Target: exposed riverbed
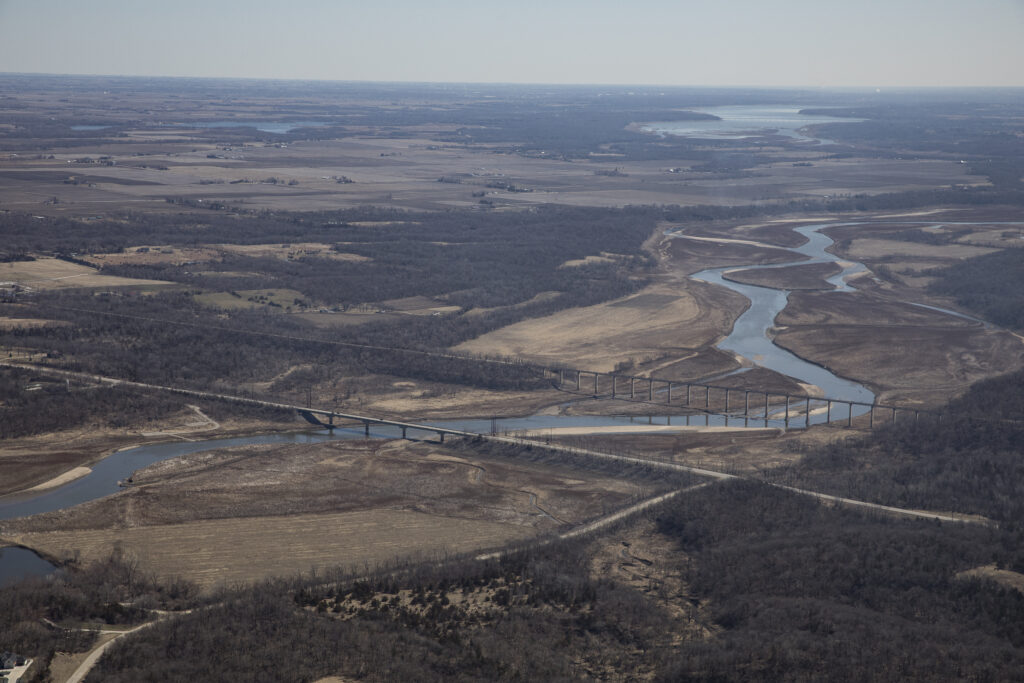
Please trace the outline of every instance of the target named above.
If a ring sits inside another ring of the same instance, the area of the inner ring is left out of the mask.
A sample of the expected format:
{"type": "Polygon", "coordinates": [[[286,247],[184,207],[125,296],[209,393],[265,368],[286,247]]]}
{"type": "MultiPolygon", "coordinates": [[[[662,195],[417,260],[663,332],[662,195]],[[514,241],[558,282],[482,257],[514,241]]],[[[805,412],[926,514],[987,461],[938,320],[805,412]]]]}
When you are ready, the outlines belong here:
{"type": "MultiPolygon", "coordinates": [[[[798,259],[785,264],[734,266],[699,271],[692,278],[734,290],[751,300],[751,306],[736,321],[732,331],[717,347],[748,359],[753,364],[762,366],[819,388],[825,396],[858,404],[872,404],[875,395],[867,388],[851,380],[842,378],[775,345],[769,337],[777,315],[786,305],[790,291],[739,283],[724,279],[722,273],[729,270],[752,270],[778,268],[815,263],[837,263],[843,270],[827,280],[838,295],[851,290],[849,279],[868,270],[863,264],[841,260],[826,250],[834,241],[821,231],[840,222],[801,226],[794,230],[807,238],[805,245],[790,249],[798,259]]],[[[58,510],[116,493],[135,471],[163,460],[210,449],[261,444],[313,443],[338,439],[366,438],[361,424],[358,428],[338,428],[332,432],[324,431],[154,444],[118,451],[94,466],[89,474],[57,488],[7,497],[0,502],[0,520],[58,510]]],[[[545,430],[594,430],[603,433],[630,432],[647,427],[658,429],[696,427],[801,427],[826,421],[826,413],[813,403],[811,416],[793,414],[787,421],[773,408],[758,418],[722,415],[659,416],[645,417],[538,415],[516,418],[431,421],[436,426],[479,433],[524,434],[543,438],[545,430]]],[[[5,548],[0,553],[0,585],[27,576],[48,574],[56,567],[24,548],[5,548]]],[[[372,438],[394,438],[401,435],[398,429],[376,424],[369,433],[372,438]]],[[[833,415],[833,419],[858,416],[869,410],[865,405],[853,405],[847,415],[833,415]]],[[[410,431],[409,437],[433,438],[433,433],[410,431]]],[[[928,308],[962,317],[969,316],[929,306],[928,308]]],[[[669,233],[683,239],[683,233],[669,233]]]]}

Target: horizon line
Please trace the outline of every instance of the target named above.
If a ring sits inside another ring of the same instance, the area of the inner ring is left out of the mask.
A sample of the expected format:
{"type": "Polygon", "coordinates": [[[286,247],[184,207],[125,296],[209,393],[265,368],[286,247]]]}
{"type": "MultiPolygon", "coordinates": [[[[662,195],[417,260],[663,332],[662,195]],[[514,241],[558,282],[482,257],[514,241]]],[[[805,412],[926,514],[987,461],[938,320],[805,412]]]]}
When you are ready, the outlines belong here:
{"type": "Polygon", "coordinates": [[[1024,90],[1024,85],[815,85],[689,84],[627,83],[593,83],[502,81],[424,81],[314,78],[300,77],[234,76],[200,76],[192,75],[136,74],[65,73],[45,72],[0,71],[0,77],[8,76],[74,78],[108,78],[231,81],[248,81],[346,84],[460,86],[493,86],[601,88],[725,89],[766,90],[782,90],[791,89],[821,91],[836,90],[851,90],[883,92],[914,90],[1024,90]]]}

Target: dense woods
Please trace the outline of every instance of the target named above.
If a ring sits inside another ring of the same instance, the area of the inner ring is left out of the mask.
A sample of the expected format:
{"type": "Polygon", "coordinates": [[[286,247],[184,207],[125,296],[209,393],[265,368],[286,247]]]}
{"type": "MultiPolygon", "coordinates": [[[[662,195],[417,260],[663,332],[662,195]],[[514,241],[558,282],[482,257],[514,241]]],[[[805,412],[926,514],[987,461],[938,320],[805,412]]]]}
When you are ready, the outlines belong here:
{"type": "Polygon", "coordinates": [[[966,394],[950,403],[939,422],[929,420],[898,422],[867,436],[850,437],[807,452],[799,464],[771,473],[773,480],[845,496],[908,508],[952,511],[977,514],[997,520],[1010,529],[1024,526],[1024,468],[1020,455],[1024,449],[1024,372],[1018,372],[976,383],[966,394]]]}
{"type": "Polygon", "coordinates": [[[950,266],[929,272],[938,278],[929,288],[932,292],[954,298],[958,304],[973,312],[979,317],[1003,327],[1014,329],[1024,329],[1024,248],[1018,247],[1004,250],[972,258],[950,266]]]}
{"type": "MultiPolygon", "coordinates": [[[[789,469],[782,480],[902,506],[977,512],[1002,521],[1000,527],[903,520],[831,506],[760,483],[745,481],[719,483],[694,490],[649,513],[657,532],[674,550],[656,560],[656,575],[678,573],[685,582],[669,592],[665,584],[651,583],[646,591],[594,572],[594,556],[618,534],[528,549],[488,563],[456,558],[372,569],[367,567],[263,584],[210,596],[203,611],[169,618],[120,642],[90,675],[96,681],[212,679],[239,680],[308,680],[333,673],[365,680],[508,680],[595,679],[649,674],[659,680],[773,680],[1011,679],[1024,665],[1024,593],[967,570],[989,566],[1024,572],[1018,463],[1024,429],[1017,420],[1024,410],[1024,372],[982,382],[949,406],[939,425],[907,422],[808,452],[804,462],[789,469]],[[682,600],[695,608],[685,617],[667,607],[682,600]]],[[[84,569],[55,582],[33,580],[0,592],[8,619],[0,647],[47,652],[88,647],[90,636],[66,629],[40,629],[32,619],[88,619],[118,623],[139,619],[149,605],[199,605],[186,584],[158,588],[143,577],[118,578],[121,569],[84,569]],[[96,577],[107,574],[119,588],[96,584],[96,577]],[[126,606],[110,607],[112,590],[126,606]]],[[[492,454],[521,458],[554,457],[509,446],[492,454]]],[[[473,450],[472,441],[449,446],[473,450]]]]}
{"type": "Polygon", "coordinates": [[[710,604],[715,622],[723,631],[715,638],[685,644],[661,675],[663,680],[986,680],[1014,678],[1024,664],[1024,594],[989,580],[958,578],[956,573],[990,563],[1006,563],[1020,545],[1019,534],[984,528],[893,520],[824,506],[815,501],[755,483],[734,482],[678,500],[659,517],[659,529],[679,541],[681,551],[688,555],[692,591],[710,604]]]}
{"type": "MultiPolygon", "coordinates": [[[[148,392],[130,388],[94,385],[78,381],[66,382],[14,368],[0,368],[0,440],[68,430],[84,427],[115,429],[140,426],[149,423],[165,424],[167,418],[186,409],[186,399],[175,395],[157,392],[148,392]]],[[[201,404],[204,412],[215,418],[230,415],[235,417],[250,416],[268,420],[291,421],[296,417],[290,412],[252,406],[187,399],[190,403],[201,404]]]]}
{"type": "Polygon", "coordinates": [[[1008,566],[1021,541],[1016,533],[990,528],[891,519],[821,505],[814,500],[757,483],[733,482],[702,488],[653,512],[657,531],[677,548],[658,562],[657,571],[680,572],[685,581],[680,595],[653,584],[645,591],[592,573],[593,555],[606,540],[594,539],[543,547],[486,563],[458,560],[344,576],[334,574],[266,584],[229,595],[200,614],[177,616],[121,641],[90,675],[94,681],[178,680],[196,677],[255,680],[307,680],[330,674],[370,680],[532,680],[625,678],[652,675],[661,680],[851,680],[937,679],[1006,680],[1024,665],[1024,595],[988,579],[958,575],[986,563],[1008,566]],[[686,617],[666,609],[666,603],[682,599],[697,608],[686,617]]]}
{"type": "Polygon", "coordinates": [[[30,680],[46,682],[51,659],[56,652],[83,652],[91,648],[97,637],[96,629],[105,626],[122,626],[141,622],[147,619],[152,609],[180,609],[187,605],[199,605],[196,588],[187,582],[177,581],[158,583],[140,571],[136,562],[118,553],[102,561],[60,572],[52,577],[26,579],[12,586],[0,588],[0,650],[30,654],[38,662],[33,665],[30,680]]]}
{"type": "MultiPolygon", "coordinates": [[[[0,333],[0,343],[75,357],[73,368],[153,383],[204,386],[235,385],[278,377],[297,364],[314,363],[337,375],[380,373],[493,388],[531,388],[540,386],[536,371],[522,366],[489,364],[463,359],[338,346],[337,342],[412,349],[442,349],[520,320],[622,296],[640,287],[650,260],[640,246],[654,231],[659,212],[646,209],[607,210],[548,208],[533,211],[497,214],[464,213],[411,215],[372,210],[283,218],[215,218],[203,232],[202,241],[260,242],[297,239],[345,242],[337,249],[368,258],[361,263],[310,257],[293,261],[271,258],[230,257],[204,265],[203,276],[175,266],[107,266],[102,273],[179,280],[185,288],[151,295],[126,292],[96,296],[88,292],[39,293],[31,297],[35,314],[69,322],[69,326],[17,329],[0,333]],[[326,329],[272,310],[227,312],[199,304],[194,296],[203,289],[233,290],[250,287],[295,289],[314,301],[335,306],[381,302],[388,299],[425,295],[461,309],[459,313],[437,316],[406,316],[326,329]],[[559,268],[563,262],[604,252],[618,255],[614,262],[559,268]],[[399,219],[403,221],[383,227],[356,226],[345,219],[399,219]],[[250,282],[236,273],[261,273],[250,282]]],[[[162,225],[159,218],[145,224],[148,235],[105,234],[110,250],[151,239],[180,245],[189,233],[177,218],[162,225]]],[[[39,237],[23,226],[14,233],[32,241],[39,237]]],[[[61,221],[39,230],[61,232],[61,221]]],[[[74,229],[61,238],[70,249],[74,229]]],[[[104,234],[93,226],[85,234],[104,234]]]]}

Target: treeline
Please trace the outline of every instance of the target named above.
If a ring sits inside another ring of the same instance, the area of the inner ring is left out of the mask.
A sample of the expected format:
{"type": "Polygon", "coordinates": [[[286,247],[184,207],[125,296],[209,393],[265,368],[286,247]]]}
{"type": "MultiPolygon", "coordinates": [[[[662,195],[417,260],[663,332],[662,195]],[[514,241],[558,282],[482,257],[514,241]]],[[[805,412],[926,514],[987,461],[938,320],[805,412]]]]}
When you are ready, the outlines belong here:
{"type": "Polygon", "coordinates": [[[115,554],[107,559],[69,570],[58,571],[54,576],[30,578],[0,589],[0,651],[10,651],[36,659],[30,672],[30,681],[48,681],[51,661],[56,652],[85,652],[93,646],[97,637],[97,631],[82,629],[84,623],[94,627],[135,624],[150,619],[152,609],[178,609],[196,604],[197,591],[194,585],[180,580],[158,583],[139,569],[134,559],[115,554]]]}
{"type": "Polygon", "coordinates": [[[1015,566],[1021,535],[996,529],[900,520],[833,507],[759,483],[738,481],[715,484],[674,499],[653,513],[657,533],[675,542],[675,549],[653,558],[652,576],[681,576],[671,589],[653,577],[642,591],[594,572],[594,557],[610,540],[592,539],[535,548],[486,562],[454,558],[401,567],[334,572],[242,590],[202,612],[178,616],[121,640],[100,662],[88,680],[312,680],[329,675],[366,680],[675,680],[1010,680],[1024,667],[1024,595],[987,579],[962,577],[960,573],[987,564],[1015,566]]]}
{"type": "MultiPolygon", "coordinates": [[[[247,310],[226,313],[197,304],[193,290],[165,292],[149,296],[93,296],[79,292],[39,293],[30,301],[36,314],[70,322],[71,326],[4,331],[0,336],[8,345],[54,351],[76,359],[74,368],[140,381],[191,386],[260,381],[279,376],[296,364],[334,365],[339,373],[380,373],[493,388],[529,389],[540,386],[535,368],[394,351],[356,349],[266,334],[394,348],[440,350],[517,321],[623,296],[639,288],[650,261],[640,246],[654,231],[660,212],[652,209],[602,210],[550,208],[504,214],[410,214],[375,210],[233,220],[216,219],[204,237],[215,241],[234,230],[233,241],[273,241],[302,232],[302,239],[345,241],[339,249],[370,258],[357,263],[312,257],[296,261],[229,257],[222,263],[203,264],[204,272],[260,272],[257,278],[200,275],[174,267],[107,267],[104,273],[171,279],[215,289],[293,288],[314,299],[345,306],[425,294],[461,307],[460,314],[441,316],[405,316],[324,330],[295,317],[247,310]],[[622,255],[615,262],[560,269],[563,262],[603,251],[622,255]],[[412,219],[373,228],[348,223],[345,219],[412,219]]],[[[178,242],[182,241],[181,225],[174,222],[178,242]]]]}
{"type": "MultiPolygon", "coordinates": [[[[642,270],[649,263],[640,246],[656,229],[657,210],[603,210],[548,207],[532,211],[482,214],[466,212],[406,215],[402,223],[380,227],[334,226],[328,230],[324,225],[341,219],[319,214],[302,220],[313,228],[304,240],[329,237],[336,250],[368,258],[357,262],[310,256],[295,260],[226,256],[222,261],[203,264],[201,276],[174,266],[105,266],[102,273],[132,277],[166,279],[214,290],[250,289],[274,287],[295,289],[317,301],[331,305],[375,302],[418,295],[437,297],[463,307],[491,307],[518,303],[545,291],[584,291],[642,270]],[[560,263],[604,252],[623,254],[622,262],[613,266],[604,263],[560,270],[560,263]],[[247,278],[236,273],[259,273],[247,278]]],[[[259,234],[259,240],[274,243],[281,234],[259,234]]]]}
{"type": "MultiPolygon", "coordinates": [[[[40,296],[34,308],[37,314],[71,323],[66,326],[16,328],[0,331],[0,343],[19,348],[33,348],[49,352],[63,368],[148,383],[199,388],[235,393],[251,384],[285,376],[294,367],[314,365],[316,378],[361,378],[372,373],[499,389],[530,389],[542,387],[544,381],[535,367],[513,362],[492,363],[479,359],[399,349],[438,348],[519,318],[520,309],[481,316],[460,316],[453,320],[411,316],[396,321],[351,328],[349,335],[318,329],[310,323],[291,316],[242,311],[225,321],[216,311],[198,306],[188,292],[171,292],[152,296],[96,297],[87,294],[69,292],[40,296]],[[348,343],[367,343],[394,348],[367,349],[344,345],[348,343]]],[[[298,377],[275,385],[279,389],[294,388],[298,377]]]]}
{"type": "Polygon", "coordinates": [[[929,286],[929,292],[954,298],[959,305],[973,312],[979,317],[1003,327],[1020,330],[1024,328],[1024,248],[1016,247],[975,257],[946,267],[931,270],[927,273],[936,278],[929,286]]]}
{"type": "Polygon", "coordinates": [[[73,386],[47,377],[35,377],[32,372],[0,367],[0,439],[8,439],[89,425],[111,428],[120,428],[149,421],[166,418],[167,414],[183,409],[183,402],[178,398],[165,395],[149,394],[105,386],[83,387],[77,384],[73,386]]]}
{"type": "Polygon", "coordinates": [[[562,545],[557,549],[541,549],[493,562],[454,561],[424,565],[415,571],[372,576],[364,580],[286,590],[282,583],[260,586],[199,614],[181,616],[133,635],[114,646],[91,673],[88,681],[187,680],[313,680],[331,674],[374,681],[582,680],[604,678],[610,672],[651,671],[672,639],[666,636],[673,620],[636,589],[590,575],[589,557],[582,547],[562,545]]]}
{"type": "Polygon", "coordinates": [[[67,383],[45,375],[37,375],[28,370],[0,367],[0,440],[16,438],[89,426],[96,428],[119,429],[166,421],[168,417],[184,410],[186,401],[201,404],[205,412],[215,419],[222,416],[248,416],[271,420],[290,420],[295,418],[290,412],[258,407],[187,399],[172,394],[144,391],[127,387],[84,385],[77,381],[67,383]]]}
{"type": "Polygon", "coordinates": [[[992,563],[1008,565],[1020,558],[1020,534],[985,528],[896,520],[823,505],[814,500],[755,482],[731,482],[673,500],[657,519],[660,532],[678,539],[680,554],[672,557],[684,571],[694,598],[707,605],[720,632],[710,639],[684,642],[657,680],[805,681],[810,680],[1010,680],[1024,668],[1024,594],[986,579],[958,578],[957,573],[992,563]]]}
{"type": "Polygon", "coordinates": [[[1024,370],[976,383],[961,397],[948,404],[939,422],[925,415],[918,421],[897,422],[866,436],[853,437],[809,449],[798,464],[772,472],[773,480],[849,497],[907,508],[978,514],[998,521],[1008,528],[1024,528],[1024,464],[1020,456],[1024,449],[1024,370]]]}

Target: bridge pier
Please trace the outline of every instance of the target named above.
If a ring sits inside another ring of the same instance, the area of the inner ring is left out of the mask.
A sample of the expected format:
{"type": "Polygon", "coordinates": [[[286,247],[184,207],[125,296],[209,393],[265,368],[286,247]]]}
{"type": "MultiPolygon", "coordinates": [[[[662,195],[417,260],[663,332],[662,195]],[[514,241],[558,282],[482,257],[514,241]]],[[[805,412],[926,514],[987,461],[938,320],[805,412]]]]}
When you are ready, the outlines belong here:
{"type": "Polygon", "coordinates": [[[764,398],[764,417],[765,425],[767,428],[769,413],[769,393],[765,391],[764,398]]]}
{"type": "Polygon", "coordinates": [[[444,443],[445,432],[438,432],[439,442],[440,443],[444,443]]]}
{"type": "Polygon", "coordinates": [[[710,386],[705,385],[705,409],[709,409],[710,405],[710,386]]]}
{"type": "Polygon", "coordinates": [[[831,413],[832,401],[827,399],[826,421],[826,425],[830,424],[831,420],[831,413]]]}
{"type": "Polygon", "coordinates": [[[811,420],[811,400],[809,396],[806,398],[805,413],[805,428],[809,428],[811,425],[810,418],[811,420]]]}
{"type": "Polygon", "coordinates": [[[726,387],[725,392],[725,405],[724,412],[727,414],[729,411],[729,403],[730,389],[726,387]]]}
{"type": "Polygon", "coordinates": [[[874,421],[873,416],[875,406],[873,403],[869,408],[869,429],[873,429],[873,425],[874,421]]]}
{"type": "Polygon", "coordinates": [[[595,371],[594,376],[594,387],[593,394],[595,398],[598,397],[599,393],[598,391],[599,387],[598,383],[599,379],[599,375],[595,371]]]}
{"type": "Polygon", "coordinates": [[[370,423],[368,422],[364,422],[364,433],[367,438],[370,436],[370,423]]]}
{"type": "Polygon", "coordinates": [[[635,377],[631,377],[630,380],[630,396],[631,400],[636,398],[635,397],[635,377]]]}
{"type": "Polygon", "coordinates": [[[612,383],[612,398],[615,399],[617,392],[617,375],[611,375],[612,383]]]}
{"type": "Polygon", "coordinates": [[[853,403],[851,402],[849,403],[848,404],[848,414],[847,427],[851,427],[852,425],[852,415],[853,403]]]}
{"type": "Polygon", "coordinates": [[[688,382],[686,385],[686,406],[689,407],[691,402],[691,386],[688,382]]]}
{"type": "Polygon", "coordinates": [[[649,378],[648,399],[648,401],[653,401],[653,386],[654,382],[653,378],[649,378]]]}
{"type": "Polygon", "coordinates": [[[750,392],[746,389],[744,392],[744,415],[745,419],[749,418],[749,396],[750,392]]]}
{"type": "Polygon", "coordinates": [[[407,439],[407,429],[404,425],[402,428],[401,426],[402,433],[402,437],[403,439],[407,439]]]}
{"type": "Polygon", "coordinates": [[[581,371],[577,370],[576,373],[576,390],[579,392],[581,389],[581,371]]]}
{"type": "Polygon", "coordinates": [[[672,397],[672,388],[673,386],[671,382],[667,382],[667,399],[666,403],[671,405],[672,397]]]}
{"type": "Polygon", "coordinates": [[[784,425],[787,429],[789,426],[789,416],[790,400],[790,396],[788,395],[784,395],[785,401],[785,410],[784,425]]]}

